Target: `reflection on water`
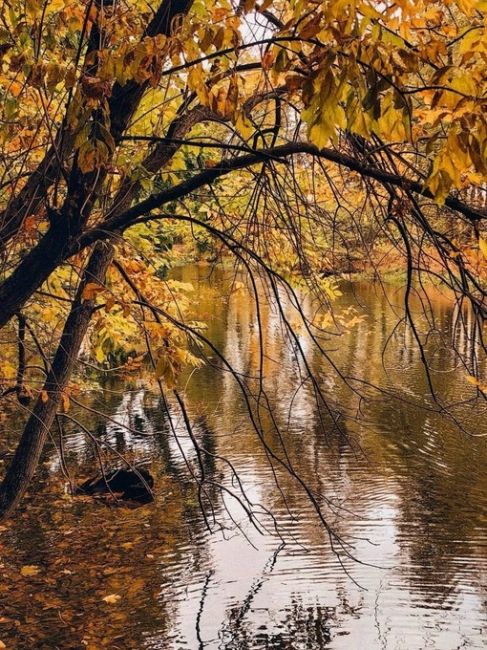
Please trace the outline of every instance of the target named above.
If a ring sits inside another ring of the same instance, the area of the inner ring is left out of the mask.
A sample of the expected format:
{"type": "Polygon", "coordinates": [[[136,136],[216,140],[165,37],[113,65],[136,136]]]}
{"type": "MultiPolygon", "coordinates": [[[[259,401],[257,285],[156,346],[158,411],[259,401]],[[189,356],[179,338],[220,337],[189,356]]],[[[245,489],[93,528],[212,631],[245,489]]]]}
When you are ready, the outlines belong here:
{"type": "MultiPolygon", "coordinates": [[[[85,403],[110,415],[103,421],[94,413],[82,416],[86,427],[118,453],[151,464],[157,487],[156,504],[133,511],[117,510],[55,497],[61,470],[57,453],[51,452],[43,468],[46,504],[34,498],[2,540],[7,553],[17,548],[19,564],[38,565],[49,576],[38,603],[26,593],[4,606],[6,615],[19,623],[3,636],[20,647],[190,649],[348,649],[354,648],[421,649],[481,648],[485,646],[486,602],[486,491],[487,429],[483,405],[466,401],[472,390],[458,361],[444,343],[451,342],[465,354],[473,343],[455,324],[455,315],[441,296],[435,296],[433,331],[427,341],[435,388],[454,406],[453,415],[477,437],[468,436],[436,412],[410,329],[401,327],[389,341],[401,301],[400,291],[382,292],[370,283],[345,287],[338,306],[353,304],[366,316],[350,333],[326,341],[327,350],[347,383],[312,350],[304,334],[300,340],[322,377],[337,427],[329,415],[318,414],[313,389],[302,383],[293,345],[283,345],[282,327],[275,307],[262,302],[261,319],[265,332],[265,358],[261,361],[256,340],[257,318],[255,307],[240,293],[228,297],[229,279],[219,272],[209,281],[204,266],[178,270],[178,279],[196,282],[194,317],[210,322],[206,333],[239,372],[252,377],[262,361],[277,422],[284,433],[291,460],[315,490],[335,506],[332,524],[352,546],[358,562],[339,565],[310,505],[289,475],[279,473],[284,502],[263,449],[249,426],[243,401],[230,374],[208,365],[185,378],[185,393],[194,431],[206,453],[204,472],[215,482],[208,487],[217,518],[226,528],[210,535],[205,528],[187,466],[195,467],[195,451],[174,406],[175,438],[157,396],[133,385],[124,390],[115,383],[85,403]],[[286,533],[285,544],[275,534],[258,535],[235,500],[216,484],[231,487],[230,469],[218,457],[227,457],[238,471],[250,500],[272,509],[286,533]],[[109,612],[100,605],[102,597],[113,592],[123,597],[109,612]],[[35,643],[23,634],[33,620],[39,631],[35,643]],[[390,395],[400,387],[402,401],[390,395]],[[380,384],[382,393],[369,387],[380,384]]],[[[97,457],[85,434],[72,422],[65,423],[65,454],[68,464],[89,475],[97,457]]],[[[279,442],[269,420],[269,443],[278,448],[279,442]]]]}

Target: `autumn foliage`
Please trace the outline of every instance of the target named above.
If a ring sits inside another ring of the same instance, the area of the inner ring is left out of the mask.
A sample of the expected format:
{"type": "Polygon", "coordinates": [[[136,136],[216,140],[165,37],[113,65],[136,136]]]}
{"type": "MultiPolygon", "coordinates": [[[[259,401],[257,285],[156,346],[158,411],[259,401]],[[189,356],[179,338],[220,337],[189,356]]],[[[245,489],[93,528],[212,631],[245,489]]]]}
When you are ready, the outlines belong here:
{"type": "MultiPolygon", "coordinates": [[[[182,369],[203,363],[201,350],[208,347],[203,325],[184,318],[193,287],[169,279],[166,272],[176,261],[198,257],[236,262],[249,273],[263,273],[271,283],[303,287],[329,309],[336,287],[322,276],[341,271],[371,271],[393,251],[393,264],[404,269],[409,284],[427,277],[448,287],[457,298],[468,302],[482,326],[485,315],[487,135],[485,2],[472,0],[375,2],[370,1],[230,0],[162,0],[158,7],[137,0],[117,1],[28,0],[3,5],[0,29],[1,158],[0,199],[0,324],[3,328],[0,371],[4,416],[21,410],[26,424],[13,462],[0,491],[0,514],[8,513],[19,500],[34,472],[48,432],[57,414],[67,412],[86,382],[86,367],[104,370],[116,367],[133,374],[151,372],[162,391],[174,389],[182,369]]],[[[346,327],[356,316],[350,314],[331,322],[346,327]]]]}

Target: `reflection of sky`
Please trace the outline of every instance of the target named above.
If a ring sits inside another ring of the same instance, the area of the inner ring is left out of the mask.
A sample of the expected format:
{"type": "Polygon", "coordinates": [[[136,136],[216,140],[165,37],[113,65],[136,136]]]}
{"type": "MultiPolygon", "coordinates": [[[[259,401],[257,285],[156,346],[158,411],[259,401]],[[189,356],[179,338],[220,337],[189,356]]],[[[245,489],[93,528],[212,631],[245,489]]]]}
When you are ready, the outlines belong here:
{"type": "MultiPolygon", "coordinates": [[[[305,387],[301,388],[293,350],[279,344],[280,321],[275,311],[267,310],[264,323],[266,354],[277,362],[266,365],[269,390],[282,421],[286,421],[291,399],[294,423],[291,430],[306,440],[309,455],[318,454],[325,476],[326,492],[338,496],[342,505],[355,513],[339,524],[347,537],[369,538],[354,540],[354,553],[362,563],[346,563],[353,580],[342,571],[317,531],[316,522],[306,506],[293,533],[307,546],[305,551],[292,542],[279,552],[271,571],[265,569],[279,542],[274,538],[260,539],[246,528],[259,550],[253,549],[240,534],[224,541],[216,535],[209,540],[210,556],[207,573],[201,572],[193,602],[184,599],[179,606],[179,628],[188,648],[197,647],[197,637],[194,623],[196,604],[200,607],[201,593],[205,594],[200,621],[201,637],[208,648],[245,648],[249,638],[257,639],[255,647],[320,648],[324,642],[307,633],[309,622],[296,616],[297,603],[308,612],[315,625],[330,628],[330,648],[402,648],[410,650],[428,648],[482,647],[482,602],[477,571],[472,565],[479,558],[452,554],[450,560],[453,565],[444,577],[433,565],[424,580],[420,579],[423,569],[417,558],[408,558],[408,545],[413,540],[420,549],[422,532],[419,522],[403,520],[402,501],[408,497],[407,467],[395,477],[393,471],[375,472],[370,456],[357,460],[349,448],[336,461],[328,449],[316,443],[316,409],[313,394],[305,387]],[[272,645],[286,630],[294,635],[294,645],[272,645]],[[464,583],[454,577],[456,570],[460,570],[464,583]],[[235,624],[242,606],[245,611],[239,623],[235,624]],[[431,571],[436,571],[436,583],[431,581],[431,571]]],[[[435,473],[451,477],[450,457],[443,457],[445,432],[437,429],[439,421],[426,413],[418,422],[406,420],[409,427],[423,427],[412,439],[405,434],[400,447],[427,467],[433,462],[435,473]]],[[[249,358],[257,358],[251,347],[256,328],[255,313],[239,305],[229,311],[223,352],[239,372],[256,371],[249,358]]],[[[363,343],[355,346],[355,340],[339,358],[355,375],[369,378],[377,361],[370,352],[375,348],[380,350],[378,334],[384,335],[380,326],[370,319],[358,327],[363,343]]],[[[273,482],[269,471],[254,453],[242,454],[239,444],[233,441],[247,489],[266,486],[261,498],[269,498],[273,482]]],[[[224,380],[221,421],[212,422],[217,439],[222,422],[234,421],[237,398],[234,381],[227,375],[224,380]]],[[[417,369],[417,355],[412,351],[404,357],[396,345],[396,365],[400,372],[417,369]]],[[[418,394],[412,377],[405,377],[406,392],[414,398],[418,394]]],[[[412,345],[410,332],[404,332],[399,346],[404,350],[412,345]]],[[[327,385],[339,395],[339,382],[332,375],[327,385]]],[[[300,339],[306,352],[310,353],[309,342],[303,335],[300,339]]],[[[388,434],[386,418],[378,423],[382,432],[388,434]]],[[[385,447],[396,451],[396,439],[388,445],[386,436],[385,447]]],[[[224,452],[229,451],[223,437],[224,452]]]]}
{"type": "MultiPolygon", "coordinates": [[[[121,438],[123,442],[123,451],[136,450],[138,457],[150,457],[154,452],[154,439],[156,432],[156,428],[147,413],[147,395],[145,390],[139,389],[134,391],[128,391],[122,395],[120,403],[114,412],[109,415],[109,419],[105,419],[100,430],[90,432],[99,440],[103,449],[110,449],[120,450],[121,438]]],[[[82,430],[67,419],[64,442],[64,453],[86,454],[93,446],[87,433],[82,430]]],[[[60,471],[60,457],[56,454],[50,458],[49,466],[51,471],[60,471]]]]}
{"type": "MultiPolygon", "coordinates": [[[[356,534],[380,541],[377,547],[364,541],[356,543],[356,551],[362,562],[378,564],[382,569],[358,564],[350,567],[353,577],[363,589],[354,584],[337,566],[325,549],[310,549],[306,552],[291,544],[279,552],[271,572],[268,567],[278,543],[251,537],[258,546],[257,551],[239,534],[223,540],[218,535],[209,540],[210,555],[208,572],[201,575],[189,591],[185,589],[177,606],[177,626],[180,631],[178,648],[197,648],[198,640],[195,624],[195,614],[199,610],[199,631],[205,648],[235,647],[246,648],[234,640],[243,638],[241,630],[249,629],[251,636],[258,631],[269,639],[286,632],[293,603],[298,603],[313,616],[322,609],[326,610],[327,618],[314,621],[329,628],[332,640],[329,647],[343,650],[369,648],[403,648],[409,650],[428,648],[458,648],[468,639],[468,648],[482,647],[482,631],[475,618],[482,605],[478,594],[465,592],[454,596],[446,602],[429,601],[422,590],[415,591],[397,568],[405,559],[398,548],[394,520],[398,516],[393,497],[386,497],[387,503],[374,505],[363,513],[367,520],[356,521],[356,534]],[[237,626],[229,619],[232,611],[236,620],[243,608],[244,612],[237,626]]],[[[296,634],[302,637],[303,644],[292,645],[288,648],[319,648],[318,644],[309,646],[298,625],[296,634]]]]}

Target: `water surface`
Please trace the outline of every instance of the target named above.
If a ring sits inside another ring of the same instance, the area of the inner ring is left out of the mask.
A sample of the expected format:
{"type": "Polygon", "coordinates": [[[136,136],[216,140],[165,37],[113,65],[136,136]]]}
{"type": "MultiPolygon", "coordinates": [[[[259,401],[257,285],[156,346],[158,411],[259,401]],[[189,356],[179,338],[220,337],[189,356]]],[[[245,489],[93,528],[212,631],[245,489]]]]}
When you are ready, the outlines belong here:
{"type": "MultiPolygon", "coordinates": [[[[295,479],[277,468],[278,485],[264,449],[250,423],[243,398],[231,373],[222,371],[215,353],[205,367],[185,376],[182,386],[195,436],[205,451],[204,467],[214,511],[206,507],[207,518],[218,522],[212,533],[207,530],[189,472],[199,470],[195,450],[172,400],[173,432],[158,394],[136,384],[107,381],[104,394],[87,392],[79,400],[110,415],[108,422],[94,413],[74,413],[94,436],[131,460],[148,461],[156,479],[156,503],[136,510],[112,509],[62,496],[65,479],[53,444],[39,473],[43,491],[29,498],[16,519],[2,534],[3,581],[14,581],[15,591],[0,587],[0,600],[6,621],[0,627],[0,638],[9,648],[238,649],[442,649],[485,647],[487,561],[486,494],[487,427],[483,403],[471,401],[473,390],[452,347],[463,353],[472,352],[474,343],[456,324],[458,315],[439,292],[432,292],[434,322],[417,319],[422,331],[432,330],[425,344],[432,366],[434,387],[457,419],[441,416],[432,398],[411,328],[400,326],[390,339],[400,314],[403,291],[367,283],[344,284],[335,305],[337,313],[353,304],[361,322],[341,337],[330,335],[323,343],[339,374],[311,346],[303,331],[298,340],[319,372],[331,413],[318,409],[313,387],[303,382],[294,344],[287,343],[277,308],[262,299],[260,318],[264,331],[265,355],[262,361],[257,342],[258,314],[244,287],[231,293],[232,273],[195,266],[176,271],[177,279],[195,284],[193,318],[208,321],[207,335],[243,377],[254,377],[261,362],[275,422],[260,409],[269,447],[282,452],[277,425],[292,464],[318,497],[330,524],[348,544],[355,560],[338,561],[308,499],[295,479]],[[275,513],[282,539],[263,516],[269,532],[259,535],[230,491],[240,491],[224,456],[237,471],[248,498],[275,513]],[[23,564],[39,567],[39,574],[26,578],[18,572],[23,564]],[[112,606],[101,600],[110,593],[122,597],[112,606]]],[[[79,477],[93,473],[97,460],[90,439],[73,421],[65,423],[65,454],[68,468],[79,477]]],[[[288,318],[298,319],[289,307],[288,318]]]]}

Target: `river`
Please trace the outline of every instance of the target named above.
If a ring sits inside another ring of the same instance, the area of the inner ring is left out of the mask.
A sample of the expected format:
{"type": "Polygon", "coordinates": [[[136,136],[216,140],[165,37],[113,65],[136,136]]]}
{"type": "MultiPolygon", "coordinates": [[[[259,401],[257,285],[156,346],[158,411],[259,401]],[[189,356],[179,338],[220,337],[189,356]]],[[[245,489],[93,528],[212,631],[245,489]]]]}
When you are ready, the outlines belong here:
{"type": "MultiPolygon", "coordinates": [[[[458,315],[437,289],[431,293],[433,321],[426,322],[415,304],[420,334],[432,330],[425,343],[435,389],[452,408],[450,417],[437,413],[412,330],[399,323],[403,290],[367,282],[342,283],[333,307],[338,314],[353,305],[357,324],[340,336],[330,335],[324,344],[330,361],[313,351],[304,332],[297,339],[318,371],[331,412],[319,413],[313,388],[302,381],[294,344],[286,344],[281,319],[271,300],[260,305],[266,356],[261,360],[257,343],[257,314],[244,286],[231,293],[232,275],[228,270],[210,273],[207,266],[192,266],[174,270],[174,278],[195,284],[191,316],[209,323],[205,333],[243,377],[254,377],[262,361],[271,412],[261,416],[271,450],[288,449],[289,461],[315,493],[328,521],[355,559],[334,555],[329,540],[300,484],[284,470],[270,467],[268,455],[250,424],[244,401],[232,374],[221,369],[214,353],[205,366],[184,376],[181,385],[196,438],[207,452],[203,461],[212,507],[205,505],[212,532],[207,529],[189,473],[199,471],[195,450],[172,401],[173,431],[161,405],[160,395],[136,382],[106,381],[104,392],[88,392],[78,399],[111,416],[105,421],[93,412],[77,415],[92,434],[132,461],[148,463],[156,481],[154,503],[137,509],[111,508],[63,495],[66,482],[53,444],[40,471],[41,493],[30,495],[15,521],[2,530],[3,579],[15,574],[16,593],[0,587],[4,623],[0,637],[8,648],[102,648],[182,650],[329,649],[448,650],[486,647],[487,528],[487,425],[485,404],[471,399],[474,391],[453,349],[471,356],[475,344],[456,324],[458,315]],[[261,507],[263,531],[255,530],[235,496],[241,490],[231,468],[236,470],[249,501],[261,507]],[[18,574],[25,565],[38,567],[31,579],[18,574]],[[271,509],[279,525],[278,535],[264,509],[271,509]],[[113,604],[102,599],[115,594],[113,604]]],[[[65,423],[65,449],[67,466],[80,477],[96,470],[96,455],[88,437],[72,422],[65,423]]]]}

